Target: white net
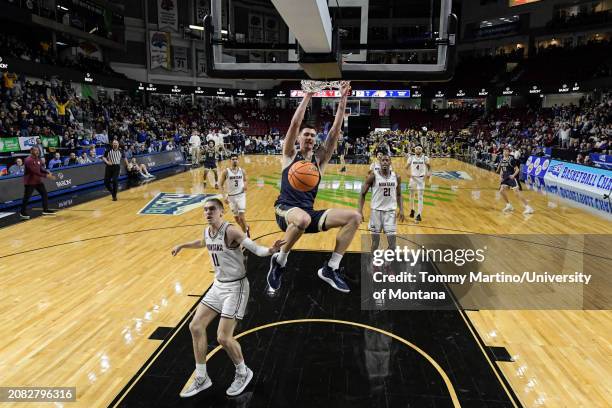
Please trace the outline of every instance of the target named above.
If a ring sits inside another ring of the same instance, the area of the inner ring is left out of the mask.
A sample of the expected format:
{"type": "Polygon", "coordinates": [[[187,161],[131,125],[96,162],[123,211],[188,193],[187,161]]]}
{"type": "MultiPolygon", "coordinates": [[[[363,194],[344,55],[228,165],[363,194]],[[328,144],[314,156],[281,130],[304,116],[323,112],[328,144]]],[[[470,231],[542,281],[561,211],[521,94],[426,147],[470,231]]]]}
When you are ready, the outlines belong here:
{"type": "Polygon", "coordinates": [[[341,81],[327,81],[305,80],[301,80],[301,86],[302,90],[306,92],[315,92],[313,93],[319,92],[325,89],[340,89],[341,85],[341,81]]]}

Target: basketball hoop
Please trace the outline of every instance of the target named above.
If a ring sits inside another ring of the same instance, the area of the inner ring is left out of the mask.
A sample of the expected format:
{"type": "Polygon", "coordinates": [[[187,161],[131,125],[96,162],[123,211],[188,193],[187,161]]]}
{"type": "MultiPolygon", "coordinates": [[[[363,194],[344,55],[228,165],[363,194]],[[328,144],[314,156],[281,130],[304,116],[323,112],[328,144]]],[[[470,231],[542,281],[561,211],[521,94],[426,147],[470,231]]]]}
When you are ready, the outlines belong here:
{"type": "Polygon", "coordinates": [[[301,80],[301,87],[304,92],[311,93],[316,93],[321,91],[325,89],[341,89],[341,81],[327,81],[305,80],[301,80]]]}

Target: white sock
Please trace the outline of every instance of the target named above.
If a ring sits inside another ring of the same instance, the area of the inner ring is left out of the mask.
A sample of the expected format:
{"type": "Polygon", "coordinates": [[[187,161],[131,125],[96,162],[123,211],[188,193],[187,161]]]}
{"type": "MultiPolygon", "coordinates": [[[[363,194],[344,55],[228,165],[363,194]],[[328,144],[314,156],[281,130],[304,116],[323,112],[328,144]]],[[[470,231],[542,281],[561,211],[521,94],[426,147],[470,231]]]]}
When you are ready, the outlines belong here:
{"type": "Polygon", "coordinates": [[[206,368],[206,364],[197,364],[196,362],[196,377],[202,378],[206,378],[207,374],[206,368]]]}
{"type": "Polygon", "coordinates": [[[336,270],[339,268],[343,255],[338,253],[334,252],[331,257],[328,263],[328,266],[334,270],[336,270]]]}
{"type": "Polygon", "coordinates": [[[247,370],[245,369],[247,368],[244,362],[245,361],[243,361],[238,364],[235,365],[236,369],[236,371],[240,374],[245,374],[247,370]]]}
{"type": "Polygon", "coordinates": [[[285,252],[281,249],[277,258],[277,262],[283,267],[285,266],[287,262],[288,252],[285,252]]]}

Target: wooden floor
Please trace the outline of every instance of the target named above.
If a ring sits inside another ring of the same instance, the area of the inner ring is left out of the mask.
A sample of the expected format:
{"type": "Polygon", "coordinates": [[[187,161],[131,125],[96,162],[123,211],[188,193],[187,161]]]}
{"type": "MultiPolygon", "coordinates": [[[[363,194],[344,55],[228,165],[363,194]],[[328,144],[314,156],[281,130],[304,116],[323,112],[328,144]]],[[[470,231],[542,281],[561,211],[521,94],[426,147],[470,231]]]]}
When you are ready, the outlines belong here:
{"type": "MultiPolygon", "coordinates": [[[[160,192],[203,193],[201,168],[121,192],[116,203],[107,197],[62,210],[55,218],[39,218],[2,229],[3,245],[0,249],[0,320],[0,386],[77,386],[78,401],[64,406],[92,407],[107,406],[157,348],[160,342],[147,338],[159,326],[175,327],[198,298],[187,295],[201,295],[213,281],[206,251],[184,251],[174,259],[170,254],[172,245],[201,237],[204,220],[199,209],[177,216],[137,215],[138,211],[160,192]]],[[[612,313],[608,311],[482,311],[468,313],[475,327],[488,345],[506,347],[516,362],[498,364],[524,406],[577,407],[609,407],[612,400],[612,313]]],[[[509,215],[501,213],[502,203],[497,192],[498,180],[494,174],[452,159],[433,159],[434,170],[463,171],[471,175],[471,180],[449,180],[433,177],[434,189],[426,193],[423,221],[419,226],[407,221],[398,227],[398,233],[579,234],[587,233],[612,234],[612,222],[531,190],[525,193],[537,213],[526,217],[517,212],[509,215]]],[[[247,218],[260,244],[268,244],[281,236],[274,220],[273,203],[278,193],[280,162],[278,157],[256,156],[241,159],[250,177],[247,198],[247,218]]],[[[330,165],[317,199],[317,207],[356,207],[359,182],[364,178],[368,166],[351,165],[345,176],[340,176],[339,166],[330,165]]],[[[333,248],[335,232],[304,236],[296,248],[326,250],[333,248]]],[[[360,246],[357,238],[349,249],[359,252],[360,246]]],[[[393,164],[405,174],[402,164],[396,160],[393,164]]],[[[35,403],[16,406],[40,406],[46,404],[35,403]]]]}

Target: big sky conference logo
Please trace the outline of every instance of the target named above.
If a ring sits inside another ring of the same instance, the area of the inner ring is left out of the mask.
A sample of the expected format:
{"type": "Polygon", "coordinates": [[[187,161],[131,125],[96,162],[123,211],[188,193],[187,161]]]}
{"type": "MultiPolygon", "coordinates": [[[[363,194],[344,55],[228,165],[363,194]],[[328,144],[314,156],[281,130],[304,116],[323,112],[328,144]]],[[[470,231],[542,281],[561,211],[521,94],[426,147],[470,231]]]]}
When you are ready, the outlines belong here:
{"type": "Polygon", "coordinates": [[[184,194],[160,192],[144,207],[137,214],[152,215],[164,215],[175,216],[180,215],[197,208],[203,206],[203,202],[207,197],[214,196],[214,194],[184,194]]]}
{"type": "Polygon", "coordinates": [[[462,171],[436,171],[432,172],[433,176],[442,178],[448,180],[472,180],[471,176],[466,172],[462,171]]]}
{"type": "Polygon", "coordinates": [[[550,167],[549,172],[550,173],[554,176],[557,177],[559,177],[565,166],[561,163],[557,164],[556,164],[550,167]]]}

